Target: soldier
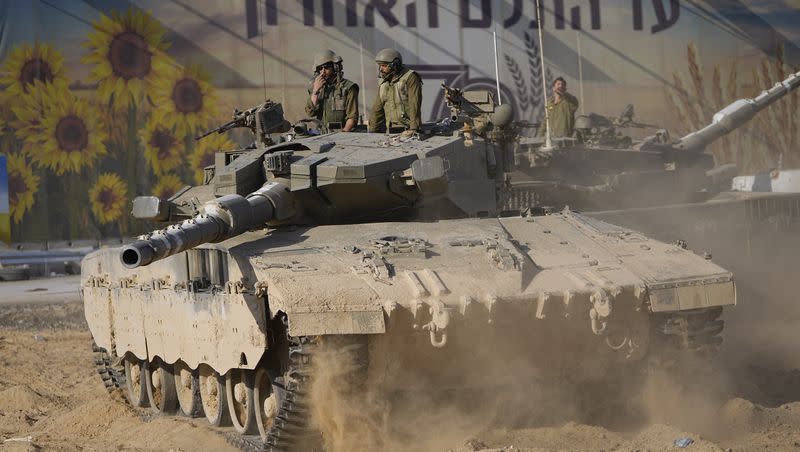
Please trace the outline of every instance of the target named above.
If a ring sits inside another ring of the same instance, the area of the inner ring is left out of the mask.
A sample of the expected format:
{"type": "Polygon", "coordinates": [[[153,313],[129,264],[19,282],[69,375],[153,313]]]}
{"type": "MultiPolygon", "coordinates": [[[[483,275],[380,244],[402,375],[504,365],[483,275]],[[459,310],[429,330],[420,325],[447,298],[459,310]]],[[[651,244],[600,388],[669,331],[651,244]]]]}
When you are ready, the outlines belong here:
{"type": "Polygon", "coordinates": [[[314,56],[314,69],[315,77],[309,90],[309,97],[307,101],[305,110],[308,115],[320,121],[323,130],[328,131],[339,129],[346,132],[352,130],[357,123],[359,114],[357,101],[359,89],[358,85],[343,77],[342,59],[330,50],[326,50],[314,56]]]}
{"type": "MultiPolygon", "coordinates": [[[[572,136],[574,128],[575,118],[575,114],[579,105],[577,98],[567,92],[567,82],[561,77],[557,77],[553,83],[553,96],[547,102],[546,107],[548,111],[549,119],[551,130],[550,137],[561,137],[572,136]]],[[[544,136],[547,129],[547,125],[544,121],[537,131],[537,136],[544,136]]]]}
{"type": "Polygon", "coordinates": [[[375,101],[369,123],[370,131],[382,131],[396,127],[402,127],[404,136],[409,136],[419,132],[421,124],[421,96],[422,82],[420,76],[415,72],[403,66],[401,54],[396,49],[382,49],[376,56],[375,60],[378,65],[380,78],[379,87],[379,95],[375,101]]]}

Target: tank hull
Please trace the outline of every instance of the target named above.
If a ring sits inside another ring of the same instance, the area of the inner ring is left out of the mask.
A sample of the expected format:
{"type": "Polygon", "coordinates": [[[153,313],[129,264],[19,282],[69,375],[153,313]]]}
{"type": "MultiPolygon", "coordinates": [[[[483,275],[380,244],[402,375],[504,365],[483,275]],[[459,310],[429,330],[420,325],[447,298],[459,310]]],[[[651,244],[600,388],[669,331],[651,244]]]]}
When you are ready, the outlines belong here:
{"type": "Polygon", "coordinates": [[[101,249],[84,259],[84,296],[87,320],[98,345],[119,355],[131,354],[141,359],[159,358],[170,364],[180,359],[194,369],[203,362],[222,374],[233,368],[253,369],[269,346],[267,323],[278,314],[287,316],[289,336],[398,334],[425,337],[433,348],[447,348],[448,340],[462,330],[474,335],[489,329],[516,335],[515,329],[533,331],[544,340],[574,327],[583,342],[603,344],[609,334],[627,335],[626,317],[646,313],[672,312],[735,305],[735,289],[731,273],[686,249],[652,240],[636,232],[567,211],[540,217],[440,221],[433,223],[382,223],[353,226],[324,226],[265,234],[261,232],[248,233],[219,244],[182,253],[149,266],[128,270],[117,262],[117,249],[101,249]]]}

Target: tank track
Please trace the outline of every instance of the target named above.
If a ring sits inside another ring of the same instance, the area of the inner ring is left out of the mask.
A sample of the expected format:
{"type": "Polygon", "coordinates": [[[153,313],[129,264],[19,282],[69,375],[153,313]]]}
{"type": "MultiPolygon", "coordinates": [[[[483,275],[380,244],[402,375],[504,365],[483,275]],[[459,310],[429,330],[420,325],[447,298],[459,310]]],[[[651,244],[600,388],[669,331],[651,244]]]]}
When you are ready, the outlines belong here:
{"type": "Polygon", "coordinates": [[[265,442],[262,450],[275,451],[290,450],[300,443],[304,443],[314,439],[315,434],[309,427],[309,400],[310,382],[312,374],[311,363],[314,348],[312,338],[304,337],[287,336],[289,347],[289,368],[283,375],[276,378],[274,384],[282,389],[281,403],[273,426],[265,442]]]}
{"type": "Polygon", "coordinates": [[[100,347],[93,341],[92,344],[92,350],[96,369],[107,391],[112,394],[125,387],[125,378],[124,369],[120,366],[114,366],[112,358],[105,349],[100,347]]]}
{"type": "MultiPolygon", "coordinates": [[[[265,441],[258,435],[242,435],[229,431],[215,430],[230,444],[244,451],[283,452],[295,450],[311,450],[320,449],[321,439],[320,434],[309,427],[309,389],[312,373],[310,365],[314,346],[312,338],[303,337],[295,338],[287,335],[288,349],[288,370],[281,376],[276,377],[273,383],[281,392],[281,402],[274,424],[265,441]]],[[[112,394],[118,391],[124,391],[126,383],[123,366],[113,366],[113,359],[104,348],[97,346],[93,341],[92,348],[96,369],[107,391],[112,394]]]]}

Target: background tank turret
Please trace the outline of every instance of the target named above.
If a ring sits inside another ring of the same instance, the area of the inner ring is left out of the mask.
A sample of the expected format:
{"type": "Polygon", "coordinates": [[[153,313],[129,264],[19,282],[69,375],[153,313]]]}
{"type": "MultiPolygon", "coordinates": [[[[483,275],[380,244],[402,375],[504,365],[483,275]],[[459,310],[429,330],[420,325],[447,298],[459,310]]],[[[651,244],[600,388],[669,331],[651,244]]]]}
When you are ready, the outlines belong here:
{"type": "Polygon", "coordinates": [[[582,210],[605,210],[702,201],[730,188],[732,179],[736,174],[736,167],[731,164],[716,166],[712,155],[704,152],[709,144],[747,123],[760,111],[800,86],[800,73],[795,73],[753,99],[739,99],[715,114],[707,126],[677,139],[672,139],[667,131],[657,126],[633,122],[633,106],[628,106],[617,119],[594,114],[576,117],[575,133],[574,137],[554,138],[552,148],[546,149],[542,138],[522,138],[515,157],[517,173],[512,176],[512,189],[508,192],[506,208],[524,208],[526,204],[556,207],[567,205],[582,210]],[[652,134],[636,139],[626,132],[632,128],[652,129],[652,134]]]}
{"type": "Polygon", "coordinates": [[[98,370],[110,388],[121,387],[132,405],[169,413],[203,416],[214,425],[232,424],[237,432],[269,449],[299,448],[310,432],[309,407],[315,403],[309,384],[321,374],[314,365],[324,348],[346,362],[335,381],[404,389],[410,381],[434,381],[457,387],[478,381],[495,382],[497,376],[514,376],[529,384],[533,375],[568,376],[574,382],[608,377],[608,370],[640,363],[650,354],[708,352],[721,343],[721,308],[736,303],[732,274],[682,245],[661,243],[639,233],[568,211],[538,217],[502,212],[518,141],[517,127],[509,106],[496,106],[490,92],[467,92],[446,88],[453,114],[440,123],[425,125],[418,136],[339,132],[315,136],[269,134],[284,125],[279,104],[268,102],[240,113],[221,128],[249,127],[257,137],[255,143],[242,149],[220,150],[202,185],[189,187],[168,200],[142,196],[133,203],[134,216],[164,225],[124,247],[97,250],[82,262],[82,288],[86,318],[96,344],[98,370]]]}

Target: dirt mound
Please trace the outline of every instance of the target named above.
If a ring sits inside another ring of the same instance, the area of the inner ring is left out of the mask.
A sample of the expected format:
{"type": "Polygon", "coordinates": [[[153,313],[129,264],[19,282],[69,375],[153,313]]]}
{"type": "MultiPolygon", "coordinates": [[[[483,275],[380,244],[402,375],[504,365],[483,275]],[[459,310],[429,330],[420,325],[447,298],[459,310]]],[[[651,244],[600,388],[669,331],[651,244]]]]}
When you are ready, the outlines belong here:
{"type": "Polygon", "coordinates": [[[29,388],[22,386],[13,386],[0,391],[0,412],[24,411],[32,407],[43,406],[45,403],[45,398],[29,388]]]}
{"type": "Polygon", "coordinates": [[[90,336],[87,331],[65,330],[48,330],[40,332],[0,328],[0,449],[17,451],[38,450],[78,450],[103,451],[115,449],[124,450],[236,450],[203,419],[194,420],[156,416],[130,408],[121,400],[108,395],[94,369],[90,336]]]}

